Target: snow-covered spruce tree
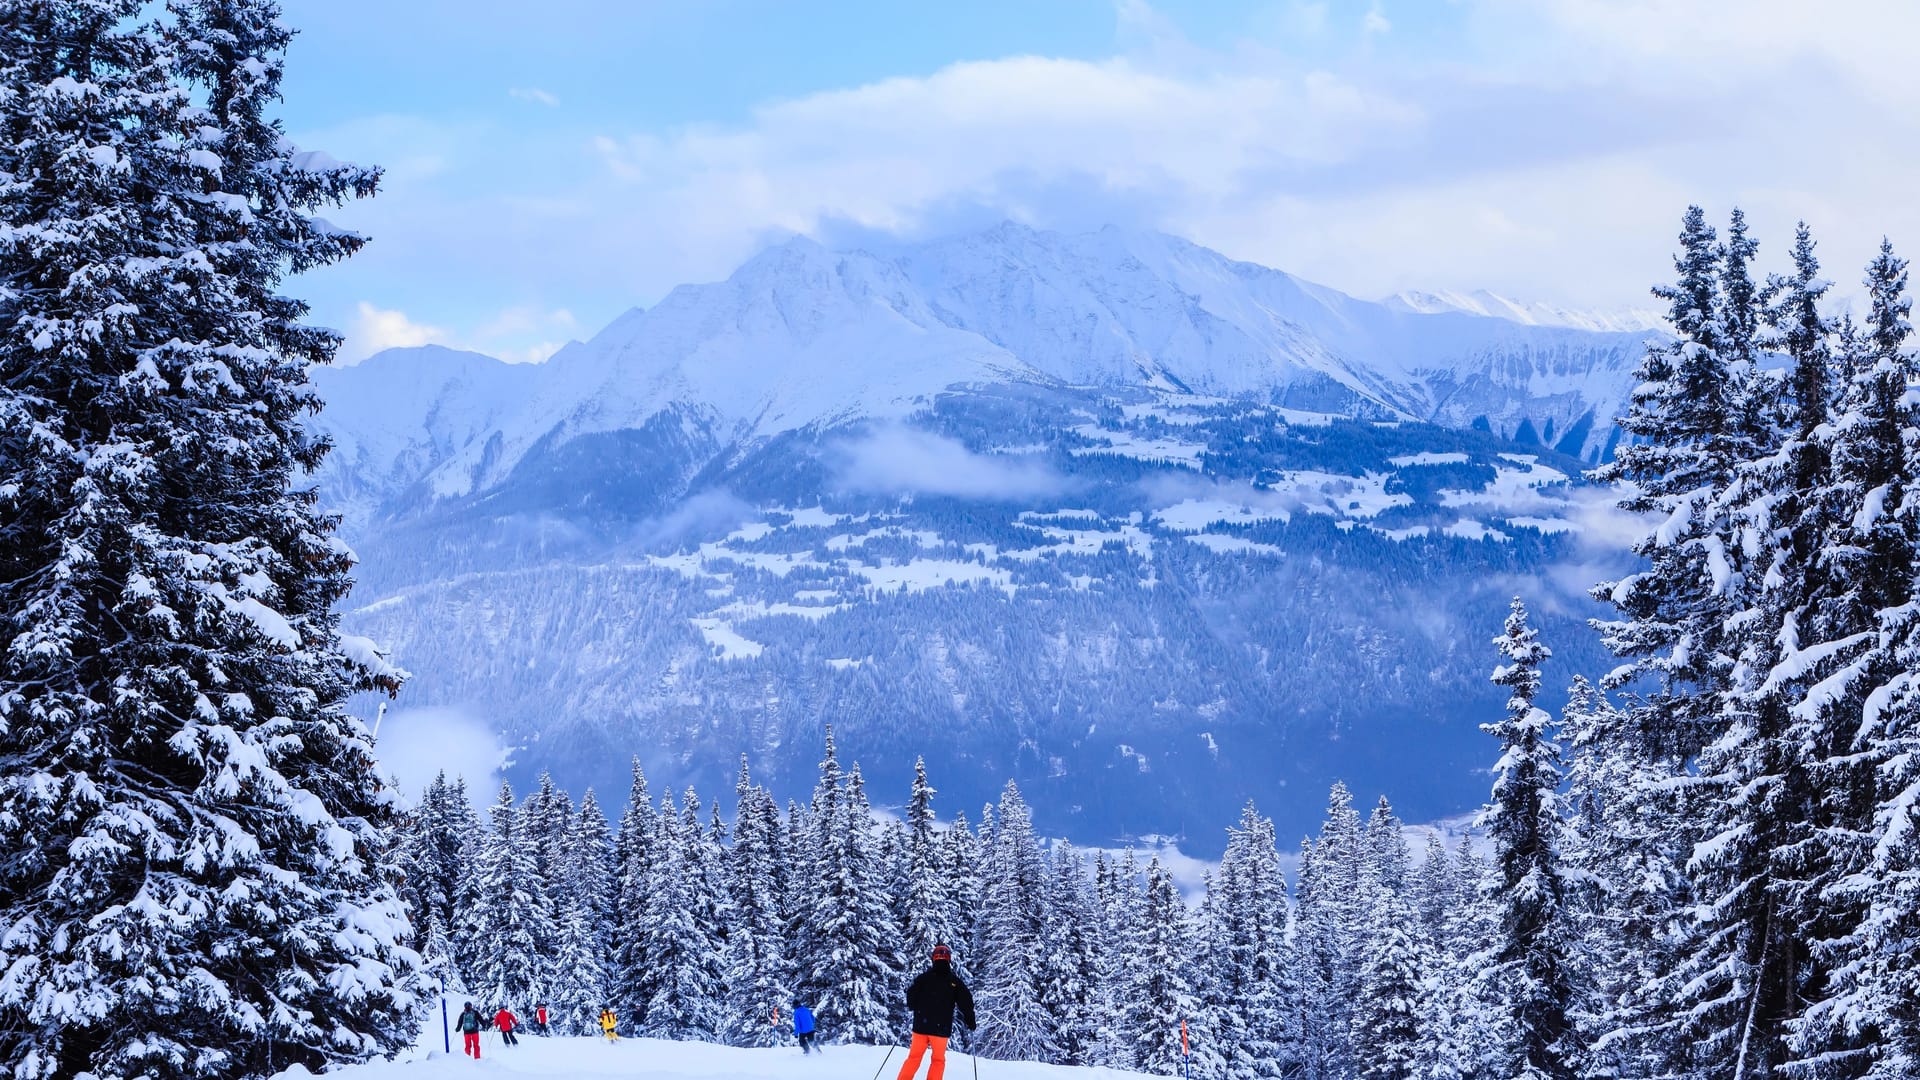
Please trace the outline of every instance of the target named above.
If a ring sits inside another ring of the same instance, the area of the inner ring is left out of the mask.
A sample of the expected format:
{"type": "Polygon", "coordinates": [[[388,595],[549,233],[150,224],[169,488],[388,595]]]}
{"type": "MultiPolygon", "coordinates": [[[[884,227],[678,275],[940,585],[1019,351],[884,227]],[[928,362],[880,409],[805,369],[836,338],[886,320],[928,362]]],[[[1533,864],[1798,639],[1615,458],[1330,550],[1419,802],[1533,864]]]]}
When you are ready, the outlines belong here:
{"type": "Polygon", "coordinates": [[[1238,826],[1229,829],[1229,839],[1213,889],[1222,954],[1218,974],[1221,1001],[1227,1005],[1220,1034],[1228,1060],[1228,1076],[1250,1080],[1284,1075],[1290,1070],[1285,982],[1290,964],[1285,937],[1289,918],[1287,893],[1272,821],[1260,815],[1251,800],[1243,810],[1238,826]]]}
{"type": "Polygon", "coordinates": [[[598,1013],[612,1001],[609,965],[614,955],[612,928],[617,895],[616,870],[611,830],[592,789],[587,790],[569,826],[562,863],[566,901],[558,909],[556,968],[550,998],[550,1023],[561,1033],[576,1035],[598,1034],[598,1013]]]}
{"type": "Polygon", "coordinates": [[[1427,833],[1420,864],[1411,881],[1411,895],[1427,940],[1436,943],[1443,941],[1449,916],[1458,892],[1454,863],[1448,853],[1441,833],[1437,830],[1427,833]]]}
{"type": "Polygon", "coordinates": [[[384,838],[401,805],[375,764],[367,732],[342,706],[353,691],[397,688],[399,676],[366,641],[341,636],[334,607],[349,589],[352,559],[304,481],[327,449],[303,424],[318,405],[306,367],[330,360],[338,336],[300,323],[305,305],[277,292],[285,275],[350,256],[363,239],[327,225],[314,210],[373,190],[378,173],[297,151],[271,122],[289,32],[265,0],[182,0],[169,15],[130,0],[0,2],[0,635],[0,1071],[12,1076],[228,1077],[358,1060],[403,1046],[411,1035],[416,961],[384,838]]]}
{"type": "Polygon", "coordinates": [[[844,783],[839,783],[829,744],[829,756],[822,769],[822,792],[816,794],[814,826],[815,877],[799,886],[809,897],[810,972],[804,983],[817,989],[815,1001],[825,1040],[878,1045],[894,1041],[887,993],[895,986],[898,957],[891,938],[891,910],[886,893],[886,878],[876,851],[871,812],[857,764],[844,783]]]}
{"type": "Polygon", "coordinates": [[[1211,874],[1203,874],[1201,900],[1197,907],[1187,907],[1182,921],[1184,969],[1192,991],[1194,1006],[1187,1018],[1188,1046],[1185,1071],[1202,1076],[1224,1076],[1232,1047],[1227,1045],[1227,1014],[1236,1006],[1225,995],[1220,974],[1224,969],[1224,945],[1211,874]]]}
{"type": "Polygon", "coordinates": [[[1346,785],[1337,782],[1330,791],[1327,816],[1318,839],[1303,851],[1297,894],[1295,964],[1297,991],[1294,1028],[1301,1041],[1304,1076],[1324,1080],[1351,1076],[1352,1008],[1359,998],[1362,907],[1360,898],[1361,824],[1346,785]]]}
{"type": "Polygon", "coordinates": [[[511,786],[503,780],[496,803],[490,809],[491,829],[481,842],[475,870],[475,899],[467,931],[477,948],[469,986],[482,1000],[476,1003],[489,1010],[505,1006],[520,1015],[547,996],[552,976],[552,955],[548,950],[555,937],[551,902],[536,872],[532,846],[524,840],[525,815],[517,811],[511,786]]]}
{"type": "Polygon", "coordinates": [[[1530,623],[1524,603],[1516,596],[1496,646],[1507,662],[1497,667],[1491,681],[1510,690],[1505,719],[1481,727],[1501,742],[1491,802],[1478,819],[1492,843],[1497,874],[1495,885],[1500,913],[1494,977],[1506,1000],[1518,1041],[1511,1051],[1517,1080],[1573,1080],[1579,1052],[1570,1015],[1575,994],[1568,966],[1573,935],[1568,924],[1564,880],[1559,860],[1562,823],[1558,796],[1561,762],[1549,715],[1534,704],[1540,690],[1540,666],[1552,655],[1530,623]]]}
{"type": "Polygon", "coordinates": [[[1198,1012],[1200,1003],[1192,987],[1185,929],[1186,907],[1172,879],[1155,855],[1145,873],[1145,891],[1140,912],[1141,930],[1132,983],[1128,988],[1123,1035],[1131,1044],[1131,1067],[1137,1071],[1164,1076],[1179,1075],[1183,1062],[1180,1024],[1198,1012]]]}
{"type": "Polygon", "coordinates": [[[1770,335],[1793,361],[1774,438],[1756,437],[1755,455],[1740,465],[1730,493],[1757,582],[1734,621],[1735,662],[1721,736],[1701,752],[1694,768],[1706,793],[1698,815],[1705,837],[1688,863],[1692,887],[1703,903],[1702,937],[1676,970],[1689,1023],[1683,1037],[1707,1068],[1727,1061],[1732,1077],[1765,1076],[1803,1055],[1835,1078],[1846,1073],[1834,1065],[1853,1051],[1853,1036],[1839,1025],[1807,1022],[1804,1010],[1828,995],[1828,958],[1819,942],[1834,940],[1854,920],[1836,884],[1852,878],[1862,863],[1872,773],[1853,748],[1875,629],[1875,610],[1849,600],[1856,588],[1844,552],[1863,549],[1840,536],[1873,516],[1858,505],[1855,468],[1833,491],[1822,491],[1831,462],[1830,324],[1818,311],[1824,291],[1810,236],[1802,225],[1794,249],[1795,275],[1771,281],[1770,335]]]}
{"type": "Polygon", "coordinates": [[[1508,1007],[1493,978],[1499,917],[1487,865],[1473,850],[1471,834],[1463,837],[1453,859],[1454,877],[1459,890],[1436,954],[1438,966],[1426,979],[1416,1073],[1423,1080],[1493,1080],[1510,1076],[1516,1069],[1509,1049],[1518,1042],[1508,1007]]]}
{"type": "Polygon", "coordinates": [[[641,932],[648,938],[646,951],[656,969],[656,985],[638,1030],[651,1036],[668,1039],[712,1041],[721,1027],[722,994],[719,943],[715,940],[713,924],[702,909],[710,900],[703,862],[707,841],[699,816],[699,800],[691,788],[685,794],[682,812],[676,814],[670,795],[664,799],[656,823],[656,834],[663,851],[649,889],[650,902],[641,932]]]}
{"type": "MultiPolygon", "coordinates": [[[[1738,610],[1736,549],[1721,498],[1751,446],[1739,418],[1745,387],[1722,338],[1726,326],[1719,276],[1724,255],[1698,206],[1685,215],[1675,283],[1656,287],[1655,295],[1667,301],[1675,341],[1650,344],[1622,428],[1631,437],[1613,461],[1592,474],[1601,482],[1633,484],[1621,508],[1661,519],[1633,548],[1650,565],[1615,582],[1598,585],[1593,595],[1614,605],[1622,617],[1600,625],[1608,648],[1634,662],[1610,677],[1609,687],[1645,677],[1658,684],[1631,716],[1635,735],[1666,754],[1688,760],[1715,737],[1732,661],[1725,640],[1727,617],[1738,610]]],[[[1751,350],[1745,344],[1732,350],[1737,355],[1751,350]]]]}
{"type": "Polygon", "coordinates": [[[1567,867],[1579,887],[1571,894],[1590,994],[1577,1017],[1589,1075],[1658,1075],[1667,1071],[1673,1045],[1666,1032],[1672,1021],[1662,979],[1675,967],[1675,947],[1692,921],[1684,867],[1691,850],[1675,840],[1689,828],[1679,817],[1686,811],[1671,786],[1685,768],[1629,734],[1632,720],[1583,678],[1575,678],[1563,716],[1563,736],[1571,752],[1567,790],[1569,803],[1567,867]]]}
{"type": "Polygon", "coordinates": [[[1097,986],[1098,920],[1086,861],[1077,849],[1061,840],[1048,851],[1049,889],[1046,914],[1047,930],[1041,958],[1042,1004],[1051,1019],[1060,1064],[1087,1065],[1094,1060],[1100,1019],[1096,1014],[1097,986]]]}
{"type": "MultiPolygon", "coordinates": [[[[1635,756],[1642,770],[1668,769],[1659,793],[1666,833],[1653,839],[1651,850],[1681,858],[1712,834],[1722,782],[1698,776],[1698,757],[1725,734],[1733,710],[1734,666],[1744,643],[1737,635],[1762,575],[1754,563],[1758,549],[1743,544],[1736,484],[1740,468],[1761,449],[1753,417],[1765,414],[1749,398],[1765,385],[1752,370],[1753,343],[1728,337],[1758,320],[1725,308],[1758,300],[1743,293],[1729,299],[1723,287],[1745,275],[1728,269],[1728,259],[1747,260],[1752,248],[1737,217],[1732,246],[1718,245],[1698,206],[1685,214],[1675,283],[1654,289],[1667,302],[1676,341],[1650,345],[1622,428],[1633,438],[1594,478],[1626,486],[1621,508],[1654,520],[1633,551],[1647,560],[1645,569],[1594,589],[1595,597],[1613,603],[1620,617],[1599,624],[1605,645],[1629,662],[1608,675],[1606,688],[1649,686],[1618,716],[1623,726],[1602,738],[1635,756]]],[[[1714,927],[1673,920],[1661,929],[1684,932],[1650,938],[1657,951],[1639,958],[1648,968],[1651,982],[1627,999],[1640,1003],[1610,1035],[1653,1052],[1686,1052],[1725,1016],[1691,1009],[1688,999],[1704,986],[1682,972],[1682,959],[1707,957],[1714,927]]],[[[1691,895],[1675,897],[1651,911],[1684,910],[1691,895]]]]}
{"type": "Polygon", "coordinates": [[[472,836],[459,830],[452,806],[453,788],[442,771],[427,787],[419,804],[411,809],[400,832],[399,856],[404,882],[400,893],[423,958],[422,974],[430,981],[450,985],[465,985],[455,967],[451,947],[457,932],[456,907],[466,873],[464,861],[472,836]]]}
{"type": "Polygon", "coordinates": [[[1047,930],[1048,883],[1043,859],[1033,834],[1030,813],[1016,785],[1009,782],[1000,799],[996,826],[983,873],[983,892],[980,902],[980,941],[973,967],[980,1025],[974,1045],[981,1055],[1004,1060],[1056,1061],[1061,1054],[1043,998],[1043,951],[1047,930]]]}
{"type": "Polygon", "coordinates": [[[647,1005],[656,990],[660,973],[648,951],[647,916],[657,864],[665,859],[664,845],[656,835],[656,819],[645,774],[637,757],[633,762],[630,789],[615,842],[615,872],[614,951],[609,974],[614,1007],[623,1031],[637,1030],[644,1021],[647,1005]]]}
{"type": "MultiPolygon", "coordinates": [[[[1863,620],[1872,631],[1870,644],[1841,674],[1815,685],[1816,695],[1846,677],[1858,707],[1841,713],[1861,718],[1856,743],[1826,748],[1832,756],[1823,771],[1822,808],[1833,807],[1830,851],[1853,858],[1832,871],[1855,870],[1822,891],[1822,897],[1851,917],[1851,927],[1817,951],[1834,971],[1832,998],[1814,1005],[1792,1041],[1803,1058],[1824,1052],[1828,1060],[1845,1057],[1876,1078],[1912,1075],[1920,1059],[1920,959],[1920,841],[1914,834],[1920,807],[1920,749],[1915,671],[1920,671],[1920,616],[1913,601],[1913,566],[1920,544],[1920,491],[1914,476],[1920,457],[1920,421],[1910,388],[1920,376],[1912,348],[1906,265],[1884,241],[1865,278],[1871,302],[1864,332],[1842,331],[1843,379],[1830,456],[1836,522],[1823,553],[1833,569],[1836,599],[1828,606],[1851,630],[1863,620]],[[1861,814],[1857,762],[1871,767],[1870,809],[1861,814]]],[[[1801,712],[1824,702],[1816,696],[1801,712]]]]}
{"type": "Polygon", "coordinates": [[[1138,981],[1143,963],[1143,883],[1136,853],[1131,847],[1121,860],[1108,862],[1106,876],[1096,878],[1096,899],[1101,920],[1102,946],[1096,958],[1099,986],[1098,1010],[1102,1021],[1096,1040],[1096,1062],[1104,1066],[1121,1069],[1133,1069],[1133,1045],[1127,1029],[1127,1008],[1132,986],[1138,981]]]}
{"type": "Polygon", "coordinates": [[[787,1030],[781,1023],[790,1002],[791,973],[785,946],[786,933],[779,874],[782,846],[782,830],[777,806],[768,791],[752,783],[744,755],[736,791],[739,799],[731,845],[726,854],[726,870],[733,915],[725,945],[724,962],[727,1007],[723,1017],[722,1038],[730,1044],[742,1046],[775,1046],[787,1041],[787,1030]]]}
{"type": "Polygon", "coordinates": [[[952,859],[942,848],[932,801],[935,790],[928,781],[923,758],[915,762],[915,774],[906,813],[907,842],[904,863],[904,892],[905,934],[902,946],[909,970],[924,962],[936,944],[953,945],[961,941],[958,912],[951,888],[952,859]]]}
{"type": "Polygon", "coordinates": [[[1361,941],[1359,998],[1353,1005],[1352,1053],[1357,1075],[1367,1080],[1395,1080],[1412,1075],[1421,1042],[1421,956],[1431,950],[1420,934],[1422,926],[1409,896],[1408,867],[1409,858],[1400,822],[1383,796],[1367,824],[1363,839],[1362,898],[1364,905],[1364,931],[1361,941]]]}
{"type": "Polygon", "coordinates": [[[556,787],[550,774],[543,770],[534,793],[524,803],[520,812],[526,831],[524,842],[531,847],[536,873],[549,897],[558,905],[563,903],[567,886],[566,847],[573,820],[574,810],[570,794],[556,787]]]}

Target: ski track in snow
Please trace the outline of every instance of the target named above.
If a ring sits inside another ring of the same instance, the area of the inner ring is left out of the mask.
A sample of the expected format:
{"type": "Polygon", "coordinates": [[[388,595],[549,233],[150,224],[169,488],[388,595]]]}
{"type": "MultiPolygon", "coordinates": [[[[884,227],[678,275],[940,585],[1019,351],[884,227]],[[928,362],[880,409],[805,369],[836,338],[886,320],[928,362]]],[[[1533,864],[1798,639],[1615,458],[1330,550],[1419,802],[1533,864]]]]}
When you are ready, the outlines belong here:
{"type": "MultiPolygon", "coordinates": [[[[878,1071],[892,1077],[904,1053],[896,1049],[884,1069],[887,1047],[832,1045],[807,1056],[794,1047],[754,1049],[630,1037],[611,1044],[598,1037],[522,1037],[517,1047],[504,1047],[494,1032],[482,1034],[482,1057],[477,1063],[461,1054],[459,1033],[452,1034],[453,1054],[444,1053],[438,1010],[422,1034],[422,1046],[394,1061],[376,1061],[333,1070],[324,1075],[330,1080],[466,1080],[479,1076],[515,1076],[546,1080],[612,1077],[641,1080],[863,1080],[878,1071]]],[[[987,1080],[1102,1080],[1142,1076],[1112,1069],[981,1060],[977,1072],[987,1080]]],[[[946,1065],[949,1078],[971,1080],[976,1064],[970,1056],[950,1051],[946,1065]]],[[[278,1074],[278,1080],[306,1080],[314,1074],[297,1065],[278,1074]]]]}

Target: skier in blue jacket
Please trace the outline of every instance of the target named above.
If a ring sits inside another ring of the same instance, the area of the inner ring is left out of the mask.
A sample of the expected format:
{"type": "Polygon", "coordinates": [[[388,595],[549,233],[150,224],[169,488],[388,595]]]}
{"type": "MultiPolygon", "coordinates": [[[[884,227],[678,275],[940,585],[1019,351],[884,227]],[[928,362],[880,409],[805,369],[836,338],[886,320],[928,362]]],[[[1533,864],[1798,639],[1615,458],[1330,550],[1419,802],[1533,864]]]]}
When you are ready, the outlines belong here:
{"type": "Polygon", "coordinates": [[[811,1052],[810,1046],[815,1034],[815,1018],[813,1012],[799,1000],[794,1000],[793,1005],[793,1020],[794,1030],[804,1055],[811,1052]]]}

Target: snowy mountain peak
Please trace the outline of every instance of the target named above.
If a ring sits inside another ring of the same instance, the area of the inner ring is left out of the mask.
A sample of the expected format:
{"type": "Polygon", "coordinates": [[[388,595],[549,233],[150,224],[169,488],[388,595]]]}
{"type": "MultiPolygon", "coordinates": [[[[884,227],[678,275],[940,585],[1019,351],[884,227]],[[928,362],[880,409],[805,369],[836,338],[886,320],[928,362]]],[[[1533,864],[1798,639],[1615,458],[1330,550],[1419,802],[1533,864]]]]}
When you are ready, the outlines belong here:
{"type": "Polygon", "coordinates": [[[1502,319],[1524,325],[1560,327],[1598,332],[1643,332],[1663,330],[1666,324],[1660,312],[1650,309],[1629,309],[1606,311],[1573,309],[1547,303],[1518,301],[1483,289],[1467,293],[1447,291],[1402,291],[1381,302],[1391,309],[1419,314],[1455,313],[1502,319]]]}
{"type": "Polygon", "coordinates": [[[442,497],[465,497],[502,481],[534,447],[598,433],[634,430],[669,412],[725,445],[746,447],[784,432],[863,418],[903,418],[952,388],[1004,383],[1169,390],[1328,412],[1485,426],[1499,435],[1526,431],[1583,457],[1603,454],[1641,346],[1639,334],[1602,333],[1596,320],[1485,295],[1420,294],[1371,303],[1162,234],[1121,229],[1059,234],[1010,223],[888,252],[838,251],[798,236],[757,253],[724,281],[680,286],[651,308],[629,310],[587,341],[570,343],[545,364],[505,376],[483,357],[391,353],[324,379],[333,407],[320,423],[339,432],[357,473],[393,478],[429,460],[428,488],[442,497]],[[476,369],[465,381],[443,372],[449,365],[476,369]],[[411,404],[428,419],[401,416],[411,404]]]}

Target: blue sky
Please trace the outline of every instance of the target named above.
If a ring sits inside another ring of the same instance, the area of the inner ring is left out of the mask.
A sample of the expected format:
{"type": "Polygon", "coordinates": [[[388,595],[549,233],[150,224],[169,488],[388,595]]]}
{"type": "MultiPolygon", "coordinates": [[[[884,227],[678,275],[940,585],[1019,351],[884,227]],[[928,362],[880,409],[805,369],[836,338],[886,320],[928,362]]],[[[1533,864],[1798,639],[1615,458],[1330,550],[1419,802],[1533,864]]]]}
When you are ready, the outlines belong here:
{"type": "Polygon", "coordinates": [[[972,0],[969,4],[654,0],[285,0],[286,20],[302,31],[289,56],[284,123],[300,144],[389,168],[384,194],[333,216],[375,237],[363,255],[295,282],[321,321],[349,332],[348,359],[388,345],[434,341],[530,360],[685,281],[718,279],[764,244],[798,232],[839,244],[936,235],[1011,217],[1041,227],[1155,227],[1367,297],[1407,288],[1492,289],[1524,299],[1597,307],[1644,306],[1686,202],[1746,207],[1777,251],[1797,216],[1810,220],[1844,292],[1882,233],[1920,245],[1920,213],[1910,196],[1920,124],[1920,68],[1901,52],[1920,29],[1920,6],[1878,0],[1710,2],[1703,0],[1292,0],[1151,5],[1133,0],[972,0]]]}

